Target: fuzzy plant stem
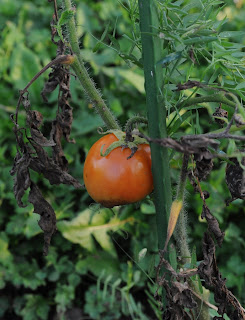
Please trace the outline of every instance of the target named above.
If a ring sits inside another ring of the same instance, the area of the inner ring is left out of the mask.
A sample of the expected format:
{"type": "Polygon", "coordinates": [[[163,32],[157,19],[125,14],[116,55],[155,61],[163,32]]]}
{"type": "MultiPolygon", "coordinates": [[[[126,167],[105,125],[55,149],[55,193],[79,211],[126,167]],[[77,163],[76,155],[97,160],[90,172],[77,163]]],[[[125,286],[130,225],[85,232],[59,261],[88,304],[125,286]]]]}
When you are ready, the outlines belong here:
{"type": "MultiPolygon", "coordinates": [[[[163,100],[161,96],[161,90],[163,86],[163,74],[160,66],[156,67],[156,63],[162,58],[162,40],[159,38],[152,35],[159,23],[157,9],[153,0],[138,0],[140,20],[140,26],[142,45],[143,62],[145,79],[146,100],[148,121],[148,130],[151,138],[163,138],[167,137],[166,122],[166,109],[163,105],[163,100]]],[[[152,169],[154,185],[154,202],[156,210],[157,229],[158,237],[158,246],[161,251],[164,247],[164,245],[167,235],[168,218],[172,201],[171,186],[169,170],[169,163],[168,150],[156,144],[150,144],[152,161],[152,169]]]]}
{"type": "Polygon", "coordinates": [[[125,126],[126,137],[126,141],[133,141],[132,132],[133,125],[141,123],[142,124],[148,124],[148,122],[147,118],[140,116],[136,116],[131,118],[127,121],[127,122],[125,126]]]}
{"type": "MultiPolygon", "coordinates": [[[[73,17],[68,20],[67,24],[69,43],[71,47],[73,53],[75,57],[73,64],[71,65],[81,84],[84,90],[89,98],[95,109],[99,114],[103,120],[108,129],[116,129],[120,130],[121,129],[115,118],[110,110],[107,106],[102,98],[100,93],[97,89],[93,81],[90,77],[84,65],[84,62],[80,51],[77,33],[76,31],[75,18],[73,17]]],[[[64,10],[74,10],[71,4],[71,0],[63,0],[64,10]]]]}
{"type": "MultiPolygon", "coordinates": [[[[176,226],[175,233],[174,233],[177,245],[177,248],[180,254],[182,262],[184,263],[191,262],[191,256],[190,251],[188,245],[187,224],[187,217],[185,214],[184,209],[182,209],[179,215],[178,221],[176,226]]],[[[186,182],[186,180],[188,172],[188,163],[189,155],[185,154],[184,153],[180,177],[178,186],[176,200],[184,202],[184,194],[186,182]]]]}

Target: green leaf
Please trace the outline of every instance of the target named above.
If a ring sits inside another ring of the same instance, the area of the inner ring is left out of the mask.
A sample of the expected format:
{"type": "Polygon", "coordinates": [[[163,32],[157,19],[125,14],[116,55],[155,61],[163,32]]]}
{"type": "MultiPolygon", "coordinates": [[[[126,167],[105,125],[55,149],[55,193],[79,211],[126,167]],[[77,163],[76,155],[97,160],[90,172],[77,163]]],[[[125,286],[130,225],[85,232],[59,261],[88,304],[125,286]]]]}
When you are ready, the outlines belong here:
{"type": "MultiPolygon", "coordinates": [[[[5,312],[9,307],[9,299],[7,297],[3,296],[1,297],[0,298],[0,317],[3,317],[3,316],[5,312]]],[[[3,319],[5,318],[1,318],[3,319]]]]}
{"type": "Polygon", "coordinates": [[[103,33],[99,42],[97,42],[97,43],[93,49],[93,53],[94,52],[98,51],[100,47],[108,32],[109,31],[110,21],[107,23],[107,25],[103,33]]]}
{"type": "Polygon", "coordinates": [[[144,84],[144,79],[143,75],[139,74],[136,73],[131,70],[121,68],[117,67],[111,68],[107,68],[103,67],[102,70],[105,74],[113,78],[117,77],[119,76],[123,78],[133,85],[140,93],[145,93],[144,84]]]}
{"type": "Polygon", "coordinates": [[[165,64],[166,64],[178,59],[179,58],[181,57],[182,53],[180,52],[175,52],[177,53],[172,53],[168,55],[162,59],[157,62],[157,66],[159,64],[163,66],[164,68],[165,64]]]}
{"type": "Polygon", "coordinates": [[[244,89],[245,87],[245,81],[240,83],[234,88],[237,90],[244,89]]]}
{"type": "Polygon", "coordinates": [[[112,43],[115,49],[119,52],[120,52],[120,45],[117,39],[114,37],[110,35],[108,35],[108,36],[112,43]]]}
{"type": "Polygon", "coordinates": [[[60,18],[58,22],[58,25],[61,26],[67,23],[74,15],[75,14],[75,10],[67,10],[63,11],[60,18]]]}
{"type": "Polygon", "coordinates": [[[27,301],[25,307],[21,310],[20,315],[24,316],[23,317],[23,320],[28,320],[39,319],[44,320],[48,319],[48,315],[50,307],[45,299],[45,298],[40,295],[27,294],[26,293],[25,298],[27,301]]]}
{"type": "Polygon", "coordinates": [[[24,229],[24,233],[28,239],[29,239],[42,232],[38,224],[39,218],[40,220],[39,215],[35,214],[36,213],[31,213],[27,220],[26,221],[26,225],[24,229]]]}
{"type": "MultiPolygon", "coordinates": [[[[32,78],[40,71],[41,67],[40,62],[38,56],[33,53],[33,51],[28,48],[22,43],[17,45],[15,49],[11,58],[10,65],[10,77],[13,83],[16,90],[23,89],[32,78]]],[[[32,85],[28,90],[30,93],[30,98],[33,98],[33,103],[40,102],[41,98],[40,97],[40,88],[42,88],[42,81],[39,77],[32,85]]]]}
{"type": "Polygon", "coordinates": [[[177,261],[177,254],[175,246],[172,244],[171,243],[169,251],[169,255],[170,263],[174,270],[177,271],[177,266],[178,268],[177,261]]]}
{"type": "Polygon", "coordinates": [[[3,232],[1,232],[0,235],[0,263],[5,266],[10,265],[8,264],[12,262],[12,256],[9,250],[8,249],[8,239],[5,233],[3,232]]]}
{"type": "Polygon", "coordinates": [[[110,236],[108,234],[109,230],[114,232],[121,229],[124,229],[126,223],[131,223],[135,220],[131,217],[124,220],[120,220],[115,216],[111,218],[111,211],[108,209],[103,209],[98,212],[94,212],[90,209],[86,209],[77,216],[77,217],[70,221],[60,221],[57,225],[58,229],[64,237],[74,243],[78,243],[85,248],[90,251],[95,251],[95,245],[94,238],[104,250],[116,255],[115,249],[110,236]]]}
{"type": "Polygon", "coordinates": [[[219,37],[223,38],[238,37],[243,37],[244,35],[244,31],[223,31],[225,32],[221,32],[219,35],[219,37]]]}
{"type": "Polygon", "coordinates": [[[147,214],[154,214],[156,213],[154,204],[152,203],[147,203],[143,202],[140,207],[142,213],[147,214]]]}
{"type": "Polygon", "coordinates": [[[109,253],[104,251],[98,251],[93,255],[91,255],[86,258],[81,260],[77,262],[75,268],[77,273],[84,275],[89,271],[91,272],[98,277],[101,275],[103,269],[106,276],[111,274],[115,277],[120,277],[120,265],[118,259],[114,257],[109,253]]]}
{"type": "Polygon", "coordinates": [[[218,37],[210,36],[202,36],[198,37],[194,37],[189,39],[183,40],[183,42],[185,45],[198,44],[202,43],[206,43],[218,40],[218,37]]]}
{"type": "Polygon", "coordinates": [[[168,135],[170,135],[176,132],[179,128],[188,118],[192,116],[192,112],[190,111],[187,112],[182,115],[181,114],[181,118],[178,118],[170,128],[168,128],[168,135]]]}

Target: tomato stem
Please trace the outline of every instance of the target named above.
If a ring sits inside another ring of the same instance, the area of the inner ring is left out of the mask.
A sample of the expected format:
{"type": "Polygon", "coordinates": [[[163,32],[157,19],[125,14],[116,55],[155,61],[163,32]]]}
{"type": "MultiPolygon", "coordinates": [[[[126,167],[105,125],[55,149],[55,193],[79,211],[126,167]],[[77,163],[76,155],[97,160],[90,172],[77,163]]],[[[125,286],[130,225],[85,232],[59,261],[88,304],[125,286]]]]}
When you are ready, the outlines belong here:
{"type": "MultiPolygon", "coordinates": [[[[69,41],[72,51],[75,56],[75,60],[72,67],[80,82],[89,99],[93,105],[95,109],[99,114],[103,120],[108,129],[116,129],[121,130],[120,126],[111,111],[105,103],[101,96],[100,92],[97,89],[94,82],[90,77],[86,68],[85,68],[83,59],[80,51],[78,39],[74,17],[71,17],[66,24],[68,31],[68,37],[69,41]]],[[[63,0],[64,10],[74,10],[71,4],[71,0],[63,0]]]]}
{"type": "MultiPolygon", "coordinates": [[[[177,245],[178,248],[177,248],[181,255],[183,264],[186,263],[190,263],[191,261],[191,255],[188,244],[187,223],[187,217],[184,211],[184,209],[182,209],[179,214],[179,217],[176,225],[175,236],[176,241],[177,245]]],[[[177,190],[177,193],[176,200],[181,201],[184,203],[185,189],[186,181],[188,173],[188,165],[189,155],[185,154],[184,153],[183,158],[183,159],[179,182],[177,190]]]]}
{"type": "Polygon", "coordinates": [[[131,141],[133,141],[132,133],[132,129],[134,124],[140,124],[138,123],[144,124],[148,124],[148,122],[147,118],[140,116],[135,116],[131,118],[127,121],[127,122],[125,126],[126,138],[126,142],[131,141]]]}

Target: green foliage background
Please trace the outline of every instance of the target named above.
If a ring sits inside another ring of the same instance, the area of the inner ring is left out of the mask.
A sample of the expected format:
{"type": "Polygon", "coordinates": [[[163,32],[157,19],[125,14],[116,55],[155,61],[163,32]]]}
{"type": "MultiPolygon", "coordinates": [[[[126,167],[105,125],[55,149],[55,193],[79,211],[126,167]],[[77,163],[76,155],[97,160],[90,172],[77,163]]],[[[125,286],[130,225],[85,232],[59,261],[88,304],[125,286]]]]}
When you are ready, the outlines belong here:
{"type": "MultiPolygon", "coordinates": [[[[76,320],[82,314],[94,319],[160,319],[160,314],[152,297],[155,289],[153,278],[157,249],[154,208],[150,197],[138,204],[107,210],[95,205],[85,190],[75,190],[68,186],[52,186],[40,176],[32,172],[32,178],[37,182],[45,197],[56,211],[58,231],[53,238],[49,254],[45,259],[42,255],[43,236],[37,224],[39,217],[33,213],[33,207],[18,208],[13,193],[13,181],[9,174],[16,151],[15,142],[10,114],[15,112],[19,89],[23,88],[36,73],[56,55],[56,49],[50,38],[50,23],[53,12],[52,4],[40,0],[28,1],[0,1],[0,72],[1,76],[0,89],[1,122],[0,127],[0,273],[0,319],[73,319],[71,313],[77,312],[76,320]]],[[[111,108],[122,124],[130,117],[136,114],[145,115],[144,81],[141,60],[137,14],[137,2],[130,0],[120,3],[113,0],[95,1],[77,1],[77,21],[82,53],[91,74],[111,108]]],[[[210,192],[209,207],[226,233],[223,247],[217,250],[218,263],[228,286],[245,305],[245,262],[244,258],[245,242],[245,210],[242,200],[237,200],[229,207],[225,207],[225,199],[229,198],[229,192],[225,184],[225,163],[216,160],[215,168],[208,180],[201,185],[210,192]]],[[[224,25],[217,22],[220,31],[232,30],[240,33],[227,33],[223,44],[228,51],[230,41],[234,50],[227,52],[227,64],[216,64],[209,70],[209,61],[199,58],[210,49],[208,43],[202,44],[198,50],[199,64],[191,69],[185,59],[181,61],[178,74],[173,73],[166,83],[166,94],[169,98],[170,122],[175,114],[172,110],[176,97],[169,96],[178,82],[193,79],[215,80],[219,76],[219,84],[244,92],[244,72],[237,84],[228,67],[244,58],[245,36],[245,4],[241,1],[236,5],[231,1],[227,1],[227,5],[219,14],[219,22],[228,15],[228,22],[224,25]]],[[[77,81],[71,76],[72,107],[75,111],[71,137],[76,139],[76,144],[64,144],[65,154],[69,162],[71,174],[83,183],[83,165],[86,154],[93,143],[100,137],[96,129],[103,125],[98,115],[94,113],[77,81]]],[[[204,132],[218,126],[209,118],[218,105],[212,103],[184,112],[182,121],[176,121],[170,131],[175,138],[184,133],[204,132]]],[[[207,224],[200,218],[202,203],[198,195],[194,195],[192,188],[189,184],[185,207],[189,214],[190,248],[196,247],[198,259],[202,259],[201,252],[201,240],[207,224]]],[[[38,110],[43,114],[45,121],[43,130],[47,132],[51,121],[55,118],[57,103],[57,90],[50,95],[48,105],[41,100],[40,92],[49,73],[45,73],[29,90],[33,109],[38,110]]],[[[172,154],[171,167],[172,182],[176,186],[180,163],[180,155],[172,154]]],[[[170,50],[166,49],[163,58],[168,56],[168,60],[163,60],[162,64],[171,63],[174,41],[165,29],[165,36],[169,38],[170,50]]],[[[177,15],[183,15],[177,7],[183,3],[167,1],[166,6],[171,9],[173,22],[177,15]]],[[[223,49],[217,46],[216,54],[225,59],[223,49]]],[[[20,111],[20,124],[25,124],[25,113],[20,111]]],[[[165,75],[170,75],[167,67],[165,75]]],[[[234,148],[231,142],[229,148],[234,148]]]]}

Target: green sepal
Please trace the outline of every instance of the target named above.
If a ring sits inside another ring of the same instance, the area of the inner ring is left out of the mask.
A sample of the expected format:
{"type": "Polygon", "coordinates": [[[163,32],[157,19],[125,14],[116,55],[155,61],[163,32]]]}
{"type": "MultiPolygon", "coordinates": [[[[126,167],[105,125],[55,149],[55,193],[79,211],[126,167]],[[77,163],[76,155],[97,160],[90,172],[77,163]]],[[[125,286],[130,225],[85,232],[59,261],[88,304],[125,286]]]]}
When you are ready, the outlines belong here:
{"type": "Polygon", "coordinates": [[[103,157],[107,156],[113,150],[119,147],[123,148],[129,148],[132,152],[134,155],[136,149],[138,148],[138,145],[143,144],[149,144],[146,139],[143,138],[138,136],[136,133],[132,133],[132,138],[133,136],[134,140],[133,142],[127,142],[126,139],[126,133],[120,130],[114,129],[116,130],[108,130],[104,132],[102,131],[98,132],[101,134],[106,134],[113,133],[116,137],[119,140],[114,142],[103,152],[104,145],[101,146],[100,155],[103,157]]]}

